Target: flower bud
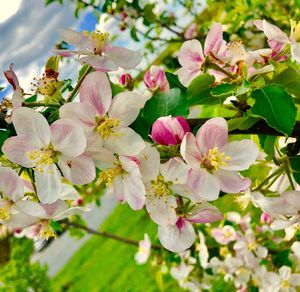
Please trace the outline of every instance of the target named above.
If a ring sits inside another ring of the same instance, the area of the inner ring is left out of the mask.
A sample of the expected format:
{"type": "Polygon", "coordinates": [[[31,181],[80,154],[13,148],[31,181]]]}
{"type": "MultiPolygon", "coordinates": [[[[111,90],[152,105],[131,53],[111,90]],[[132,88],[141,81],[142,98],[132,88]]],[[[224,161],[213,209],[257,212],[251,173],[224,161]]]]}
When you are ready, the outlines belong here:
{"type": "Polygon", "coordinates": [[[185,39],[192,39],[196,37],[197,35],[197,27],[196,23],[192,23],[187,29],[184,34],[185,39]]]}
{"type": "Polygon", "coordinates": [[[175,145],[180,144],[186,132],[190,132],[190,128],[187,122],[184,118],[180,116],[176,117],[166,116],[168,117],[162,117],[156,120],[152,126],[151,136],[154,141],[159,144],[168,146],[171,145],[175,145]]]}
{"type": "Polygon", "coordinates": [[[144,76],[144,81],[145,85],[150,89],[148,90],[154,91],[158,90],[161,92],[165,92],[169,90],[169,84],[166,78],[165,71],[156,66],[151,66],[150,70],[147,71],[144,76]]]}
{"type": "Polygon", "coordinates": [[[261,223],[270,224],[272,223],[272,219],[270,215],[267,213],[263,212],[261,215],[260,219],[261,223]]]}
{"type": "Polygon", "coordinates": [[[133,82],[133,79],[131,75],[127,73],[124,73],[120,76],[119,81],[119,82],[122,86],[127,87],[131,86],[133,82]]]}

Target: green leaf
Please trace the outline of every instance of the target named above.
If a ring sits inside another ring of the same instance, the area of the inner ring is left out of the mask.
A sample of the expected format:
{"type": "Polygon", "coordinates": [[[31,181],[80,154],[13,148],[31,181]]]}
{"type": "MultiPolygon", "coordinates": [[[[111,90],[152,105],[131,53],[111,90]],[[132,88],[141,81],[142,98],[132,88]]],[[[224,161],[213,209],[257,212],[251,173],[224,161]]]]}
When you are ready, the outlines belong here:
{"type": "Polygon", "coordinates": [[[0,87],[0,91],[1,91],[6,87],[0,87]]]}
{"type": "Polygon", "coordinates": [[[47,71],[47,69],[51,69],[56,72],[58,72],[59,62],[61,58],[61,56],[52,56],[47,60],[45,68],[47,71]]]}
{"type": "Polygon", "coordinates": [[[152,125],[155,120],[160,117],[169,115],[176,116],[187,116],[189,111],[188,110],[189,106],[185,97],[184,93],[178,88],[171,88],[168,92],[160,94],[154,95],[151,99],[146,102],[144,109],[144,117],[148,123],[152,125]]]}
{"type": "Polygon", "coordinates": [[[288,92],[298,98],[300,98],[300,76],[298,72],[294,69],[290,67],[289,68],[285,70],[276,76],[272,81],[272,83],[274,83],[282,85],[286,88],[288,92]]]}
{"type": "Polygon", "coordinates": [[[292,158],[290,162],[291,162],[291,167],[293,171],[293,175],[295,180],[299,185],[300,183],[300,156],[295,156],[297,157],[292,158]]]}
{"type": "Polygon", "coordinates": [[[179,88],[183,90],[186,90],[186,86],[185,88],[181,83],[178,78],[178,75],[173,74],[169,72],[165,72],[166,77],[169,83],[170,88],[179,88]]]}
{"type": "Polygon", "coordinates": [[[207,74],[202,74],[197,77],[192,81],[187,90],[187,97],[189,101],[189,105],[192,106],[192,105],[211,104],[220,103],[219,99],[215,97],[212,97],[210,93],[210,86],[214,83],[215,79],[214,76],[207,74]]]}
{"type": "Polygon", "coordinates": [[[223,83],[225,84],[221,84],[212,88],[210,92],[213,96],[220,97],[218,96],[227,97],[234,95],[235,91],[237,87],[238,86],[228,83],[223,83]]]}
{"type": "Polygon", "coordinates": [[[35,94],[29,97],[30,98],[25,99],[25,102],[36,102],[37,98],[37,94],[35,94]]]}
{"type": "Polygon", "coordinates": [[[247,117],[233,118],[227,121],[228,125],[228,131],[230,132],[237,129],[241,130],[245,130],[253,126],[259,119],[259,118],[254,117],[251,116],[247,117]]]}
{"type": "Polygon", "coordinates": [[[144,21],[143,23],[147,26],[148,26],[155,22],[156,20],[156,16],[153,11],[153,9],[155,5],[153,4],[146,4],[144,8],[144,12],[143,17],[144,15],[144,21]]]}
{"type": "Polygon", "coordinates": [[[137,35],[137,31],[135,26],[134,25],[130,31],[130,34],[133,40],[138,42],[139,40],[138,36],[137,35]]]}
{"type": "Polygon", "coordinates": [[[151,124],[147,122],[147,121],[144,117],[144,110],[142,109],[139,115],[135,121],[130,125],[130,129],[131,128],[136,132],[145,140],[149,141],[149,137],[151,126],[151,124]]]}
{"type": "Polygon", "coordinates": [[[275,136],[259,135],[259,141],[261,146],[266,154],[268,154],[267,160],[270,160],[274,158],[275,150],[274,146],[277,140],[277,137],[275,136]]]}
{"type": "Polygon", "coordinates": [[[112,92],[112,96],[115,96],[117,94],[125,91],[123,87],[117,84],[115,84],[111,82],[110,81],[112,92]]]}
{"type": "Polygon", "coordinates": [[[9,132],[6,130],[0,130],[0,155],[2,155],[2,151],[1,150],[2,146],[5,141],[9,136],[9,132]]]}
{"type": "Polygon", "coordinates": [[[269,125],[273,128],[287,135],[291,135],[296,119],[297,109],[295,105],[292,97],[286,92],[285,88],[279,85],[272,84],[256,90],[252,92],[251,97],[255,100],[255,104],[252,108],[252,113],[257,116],[261,117],[266,120],[269,125]]]}

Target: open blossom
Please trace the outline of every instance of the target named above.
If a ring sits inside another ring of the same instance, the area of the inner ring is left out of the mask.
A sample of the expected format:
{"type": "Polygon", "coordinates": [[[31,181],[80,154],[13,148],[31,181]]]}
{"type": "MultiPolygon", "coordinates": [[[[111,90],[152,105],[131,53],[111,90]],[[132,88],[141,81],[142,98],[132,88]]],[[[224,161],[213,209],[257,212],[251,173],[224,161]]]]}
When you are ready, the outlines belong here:
{"type": "Polygon", "coordinates": [[[217,60],[222,59],[225,55],[226,45],[222,35],[222,25],[218,23],[214,23],[211,28],[207,35],[204,46],[204,51],[201,44],[198,40],[191,40],[184,42],[179,52],[178,57],[179,62],[182,67],[177,71],[180,82],[185,86],[188,86],[192,80],[203,72],[202,67],[205,62],[205,57],[210,56],[217,60]]]}
{"type": "Polygon", "coordinates": [[[14,109],[16,109],[22,106],[23,96],[23,89],[20,87],[18,79],[14,71],[13,70],[13,64],[10,64],[9,66],[9,70],[4,71],[4,74],[8,82],[12,85],[14,92],[12,98],[12,104],[14,109]]]}
{"type": "Polygon", "coordinates": [[[29,229],[27,231],[31,233],[32,237],[37,236],[43,238],[55,237],[55,233],[50,224],[50,220],[59,221],[76,214],[80,214],[86,210],[80,207],[74,207],[70,208],[66,202],[59,200],[51,204],[43,204],[27,200],[23,200],[16,203],[16,209],[20,212],[13,215],[6,224],[14,228],[24,228],[29,229]]]}
{"type": "Polygon", "coordinates": [[[238,171],[248,169],[251,164],[254,163],[258,155],[258,149],[255,143],[251,140],[245,140],[228,142],[228,127],[224,118],[212,118],[203,125],[197,132],[196,137],[191,133],[186,133],[181,145],[181,155],[187,163],[190,168],[187,183],[193,193],[190,198],[195,202],[203,200],[211,201],[217,199],[220,191],[231,193],[238,193],[249,188],[251,181],[247,178],[241,178],[238,171]]]}
{"type": "Polygon", "coordinates": [[[85,131],[88,140],[87,151],[92,158],[93,153],[98,153],[97,149],[106,148],[115,153],[127,155],[137,155],[145,146],[144,140],[135,131],[128,127],[137,117],[141,108],[145,105],[146,99],[143,97],[133,92],[122,92],[118,94],[112,99],[112,93],[110,84],[106,75],[101,72],[94,72],[87,75],[80,88],[80,102],[67,103],[61,107],[59,112],[61,118],[67,118],[79,123],[85,131]]]}
{"type": "Polygon", "coordinates": [[[145,234],[144,236],[144,240],[140,241],[139,244],[138,252],[135,255],[135,260],[137,264],[145,264],[147,261],[151,253],[151,242],[149,237],[148,234],[145,234]]]}
{"type": "Polygon", "coordinates": [[[273,278],[272,289],[269,291],[276,292],[294,292],[298,291],[300,284],[300,274],[298,273],[292,273],[291,268],[287,266],[282,266],[279,270],[279,274],[274,280],[273,278]]]}
{"type": "Polygon", "coordinates": [[[95,177],[95,167],[93,162],[89,157],[82,155],[86,146],[86,139],[81,127],[66,119],[62,119],[55,121],[50,127],[44,116],[36,111],[31,109],[22,107],[16,110],[13,115],[13,122],[17,135],[7,139],[3,145],[2,150],[9,160],[22,166],[28,168],[33,168],[36,185],[37,195],[42,203],[52,203],[57,200],[62,190],[61,177],[60,170],[64,177],[72,183],[79,185],[85,184],[91,182],[95,177]]]}
{"type": "Polygon", "coordinates": [[[88,64],[96,69],[96,70],[105,72],[112,71],[116,71],[120,67],[124,69],[133,69],[140,63],[142,56],[140,51],[134,51],[121,47],[110,45],[108,41],[109,33],[102,33],[98,31],[92,32],[85,31],[80,33],[70,29],[61,29],[60,34],[62,39],[69,44],[74,46],[78,49],[69,51],[63,50],[59,50],[58,53],[64,56],[79,55],[81,61],[88,64]]]}
{"type": "Polygon", "coordinates": [[[152,65],[149,70],[145,73],[144,78],[144,82],[147,87],[150,90],[154,92],[155,91],[165,92],[169,90],[169,84],[166,77],[164,70],[154,65],[152,65]]]}
{"type": "Polygon", "coordinates": [[[153,140],[157,143],[161,145],[167,145],[167,146],[180,144],[185,134],[185,133],[190,132],[190,128],[188,123],[187,122],[184,118],[180,116],[176,117],[167,116],[165,117],[161,117],[156,120],[152,126],[151,136],[153,140]]]}
{"type": "Polygon", "coordinates": [[[237,235],[235,230],[232,226],[228,225],[226,225],[222,228],[213,228],[211,232],[211,233],[213,237],[219,244],[226,245],[233,241],[234,241],[237,239],[237,235]]]}
{"type": "Polygon", "coordinates": [[[14,210],[14,206],[16,202],[23,198],[24,194],[24,187],[21,179],[13,169],[6,167],[0,167],[0,222],[6,221],[10,219],[14,210]]]}
{"type": "Polygon", "coordinates": [[[299,63],[300,63],[300,23],[296,23],[295,21],[291,21],[291,32],[289,36],[278,27],[269,23],[265,20],[257,20],[253,22],[259,30],[262,30],[268,39],[268,43],[274,52],[275,56],[282,52],[286,52],[286,45],[290,46],[290,48],[292,59],[299,63]]]}

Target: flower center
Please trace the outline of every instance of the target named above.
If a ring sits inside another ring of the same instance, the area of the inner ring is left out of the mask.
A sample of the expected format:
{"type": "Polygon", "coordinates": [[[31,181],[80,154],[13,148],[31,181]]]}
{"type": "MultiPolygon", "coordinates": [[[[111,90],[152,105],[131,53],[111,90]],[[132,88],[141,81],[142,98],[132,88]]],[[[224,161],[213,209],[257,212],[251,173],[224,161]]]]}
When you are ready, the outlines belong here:
{"type": "Polygon", "coordinates": [[[3,220],[7,221],[8,220],[11,218],[11,210],[12,202],[8,201],[7,202],[3,202],[5,203],[0,207],[0,219],[3,220]]]}
{"type": "Polygon", "coordinates": [[[42,78],[37,79],[35,78],[34,78],[32,83],[30,84],[34,87],[33,88],[32,90],[39,94],[46,96],[53,96],[60,88],[63,84],[63,82],[62,81],[58,81],[56,78],[50,77],[48,76],[44,73],[42,78]]]}
{"type": "Polygon", "coordinates": [[[120,163],[116,163],[114,168],[109,168],[101,172],[99,177],[100,181],[100,182],[104,182],[107,187],[111,185],[116,177],[124,173],[124,171],[121,164],[120,163]]]}
{"type": "Polygon", "coordinates": [[[232,236],[232,232],[231,231],[227,229],[227,231],[226,229],[224,233],[225,237],[227,237],[228,238],[232,236]]]}
{"type": "Polygon", "coordinates": [[[111,136],[117,136],[121,134],[116,133],[116,132],[114,128],[120,125],[120,120],[116,118],[111,118],[105,117],[104,120],[100,121],[99,125],[96,129],[100,135],[103,139],[107,139],[111,136]]]}
{"type": "Polygon", "coordinates": [[[56,238],[57,236],[55,232],[50,225],[49,221],[45,219],[46,220],[41,220],[41,228],[39,233],[39,237],[43,239],[47,239],[47,240],[51,237],[52,237],[56,238]]]}
{"type": "Polygon", "coordinates": [[[40,150],[37,150],[29,151],[26,153],[28,158],[32,161],[34,165],[37,169],[38,171],[43,172],[43,168],[45,165],[49,165],[53,164],[57,154],[54,150],[53,144],[52,146],[51,144],[45,147],[40,150]]]}
{"type": "Polygon", "coordinates": [[[226,166],[228,161],[230,161],[231,157],[227,156],[226,157],[224,152],[219,152],[218,147],[214,147],[213,149],[210,149],[207,155],[203,160],[202,162],[202,166],[209,170],[217,170],[221,167],[226,166]]]}
{"type": "Polygon", "coordinates": [[[109,33],[105,32],[103,33],[99,31],[94,31],[90,33],[88,31],[84,31],[83,34],[88,37],[89,37],[92,44],[94,48],[94,54],[97,55],[102,55],[103,48],[106,44],[109,37],[109,33]]]}
{"type": "Polygon", "coordinates": [[[286,280],[282,280],[280,283],[281,288],[290,288],[291,286],[291,284],[286,280]]]}
{"type": "Polygon", "coordinates": [[[253,251],[255,251],[257,247],[257,245],[255,241],[250,241],[247,246],[248,248],[248,250],[253,251]]]}
{"type": "Polygon", "coordinates": [[[164,178],[162,175],[158,175],[156,179],[151,181],[151,187],[152,191],[156,197],[165,197],[170,195],[171,193],[170,187],[172,183],[170,182],[166,182],[165,183],[164,178]]]}

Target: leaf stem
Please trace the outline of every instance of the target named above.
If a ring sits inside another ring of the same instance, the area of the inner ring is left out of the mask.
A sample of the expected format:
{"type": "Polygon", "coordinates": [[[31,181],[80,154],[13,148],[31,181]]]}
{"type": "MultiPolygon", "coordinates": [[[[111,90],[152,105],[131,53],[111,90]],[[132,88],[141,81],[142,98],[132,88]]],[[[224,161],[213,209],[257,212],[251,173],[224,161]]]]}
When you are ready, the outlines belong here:
{"type": "Polygon", "coordinates": [[[253,191],[257,191],[261,189],[264,185],[270,181],[270,179],[278,175],[278,176],[283,172],[284,168],[285,167],[279,167],[279,168],[266,178],[255,188],[251,190],[253,191]]]}

